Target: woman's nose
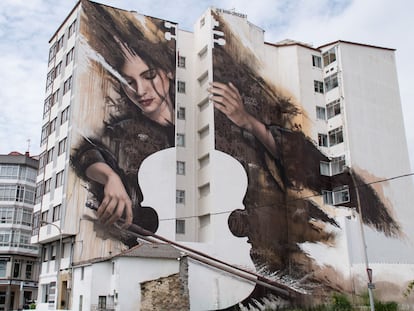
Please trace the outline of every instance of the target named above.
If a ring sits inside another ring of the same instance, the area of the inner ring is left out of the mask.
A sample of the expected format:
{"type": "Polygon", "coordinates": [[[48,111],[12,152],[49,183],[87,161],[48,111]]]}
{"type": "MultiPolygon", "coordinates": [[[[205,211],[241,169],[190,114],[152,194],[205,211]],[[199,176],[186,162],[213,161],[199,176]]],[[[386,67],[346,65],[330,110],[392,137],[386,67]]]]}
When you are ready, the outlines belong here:
{"type": "Polygon", "coordinates": [[[146,93],[146,82],[141,79],[137,79],[135,82],[135,88],[137,96],[141,97],[145,95],[146,93]]]}

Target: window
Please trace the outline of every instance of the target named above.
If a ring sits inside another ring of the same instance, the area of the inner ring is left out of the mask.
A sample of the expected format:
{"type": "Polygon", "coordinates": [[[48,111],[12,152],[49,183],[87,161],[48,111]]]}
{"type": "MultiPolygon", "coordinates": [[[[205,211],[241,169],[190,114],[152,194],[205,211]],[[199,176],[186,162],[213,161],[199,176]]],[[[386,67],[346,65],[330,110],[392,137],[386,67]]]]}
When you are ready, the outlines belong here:
{"type": "Polygon", "coordinates": [[[328,145],[328,141],[327,136],[326,134],[318,134],[318,146],[325,147],[329,146],[328,145]]]}
{"type": "Polygon", "coordinates": [[[28,280],[31,280],[32,278],[33,272],[32,274],[33,269],[33,265],[34,263],[30,261],[29,260],[26,264],[25,274],[25,278],[28,280]]]}
{"type": "Polygon", "coordinates": [[[179,204],[185,204],[185,191],[183,190],[176,190],[176,203],[179,204]]]}
{"type": "Polygon", "coordinates": [[[49,50],[49,65],[55,57],[55,56],[57,52],[57,46],[56,41],[51,47],[49,50]]]}
{"type": "Polygon", "coordinates": [[[14,222],[13,221],[14,208],[10,207],[2,207],[0,210],[0,222],[1,224],[10,223],[10,224],[14,222]]]}
{"type": "Polygon", "coordinates": [[[80,295],[79,298],[79,306],[78,310],[81,311],[83,311],[83,295],[80,295]]]}
{"type": "Polygon", "coordinates": [[[312,61],[313,67],[323,68],[322,67],[322,58],[320,56],[312,55],[312,61]]]}
{"type": "Polygon", "coordinates": [[[19,166],[17,165],[7,164],[3,164],[1,165],[0,166],[0,178],[9,179],[17,179],[19,175],[19,166]]]}
{"type": "Polygon", "coordinates": [[[336,61],[336,55],[335,48],[336,47],[332,48],[326,52],[322,54],[324,65],[325,67],[335,61],[336,61]]]}
{"type": "Polygon", "coordinates": [[[63,170],[61,171],[56,174],[55,187],[55,188],[59,187],[63,185],[64,176],[64,172],[63,170]]]}
{"type": "Polygon", "coordinates": [[[75,32],[76,20],[69,26],[68,31],[68,40],[75,32]]]}
{"type": "Polygon", "coordinates": [[[344,172],[346,163],[345,160],[345,156],[339,156],[341,157],[336,157],[332,159],[331,166],[331,176],[336,175],[341,173],[344,172]]]}
{"type": "Polygon", "coordinates": [[[328,132],[329,142],[329,146],[333,146],[335,145],[343,142],[343,134],[342,127],[338,127],[338,128],[328,132]]]}
{"type": "Polygon", "coordinates": [[[21,262],[20,260],[16,260],[14,261],[13,270],[13,274],[12,274],[14,278],[18,278],[20,277],[21,267],[21,262]]]}
{"type": "Polygon", "coordinates": [[[320,171],[321,175],[328,176],[333,176],[339,174],[343,172],[345,167],[345,156],[339,156],[341,157],[337,157],[333,158],[331,162],[327,162],[323,161],[320,162],[320,171]]]}
{"type": "Polygon", "coordinates": [[[64,35],[62,35],[59,39],[56,44],[56,52],[57,52],[63,47],[64,39],[64,35]]]}
{"type": "Polygon", "coordinates": [[[340,104],[340,100],[338,99],[334,101],[327,104],[327,118],[329,119],[335,116],[340,114],[341,112],[340,104]]]}
{"type": "Polygon", "coordinates": [[[18,185],[14,184],[3,184],[5,185],[0,185],[0,201],[8,201],[23,202],[27,203],[34,204],[35,190],[35,189],[29,186],[18,185]]]}
{"type": "Polygon", "coordinates": [[[320,164],[320,174],[324,176],[331,176],[330,169],[330,163],[325,161],[321,161],[320,164]]]}
{"type": "Polygon", "coordinates": [[[41,146],[46,143],[49,133],[49,128],[50,130],[49,123],[50,122],[46,123],[46,124],[42,126],[41,137],[41,142],[40,144],[41,146]]]}
{"type": "Polygon", "coordinates": [[[183,120],[185,120],[185,108],[183,107],[179,107],[177,111],[177,118],[183,120]]]}
{"type": "Polygon", "coordinates": [[[0,278],[2,278],[6,277],[6,271],[7,265],[7,261],[3,260],[0,260],[0,278]]]}
{"type": "Polygon", "coordinates": [[[99,310],[104,309],[106,309],[107,305],[106,307],[106,296],[98,296],[98,308],[99,310]]]}
{"type": "Polygon", "coordinates": [[[177,175],[185,175],[185,162],[181,161],[177,161],[176,172],[177,175]]]}
{"type": "Polygon", "coordinates": [[[182,56],[179,56],[178,59],[178,67],[183,68],[187,67],[186,66],[186,58],[182,56]]]}
{"type": "Polygon", "coordinates": [[[51,106],[53,106],[58,103],[59,99],[59,90],[61,89],[57,89],[51,96],[52,96],[52,101],[51,106]]]}
{"type": "Polygon", "coordinates": [[[67,142],[67,138],[65,138],[59,142],[58,147],[58,155],[60,155],[66,151],[67,142]]]}
{"type": "Polygon", "coordinates": [[[325,84],[325,88],[326,92],[327,92],[334,88],[338,87],[338,80],[337,73],[334,74],[329,76],[324,79],[325,84]]]}
{"type": "Polygon", "coordinates": [[[38,182],[36,185],[36,186],[35,203],[37,204],[41,202],[41,198],[44,193],[43,190],[44,192],[44,183],[42,182],[38,182]]]}
{"type": "Polygon", "coordinates": [[[56,258],[56,249],[55,245],[51,245],[50,248],[50,258],[51,260],[55,260],[56,258]]]}
{"type": "Polygon", "coordinates": [[[55,68],[55,78],[59,75],[61,74],[62,68],[62,62],[59,62],[55,68]]]}
{"type": "Polygon", "coordinates": [[[48,211],[43,211],[41,215],[41,221],[44,225],[45,221],[46,223],[48,219],[48,211]]]}
{"type": "Polygon", "coordinates": [[[186,91],[186,86],[185,82],[181,81],[177,81],[177,91],[180,93],[185,93],[186,91]]]}
{"type": "Polygon", "coordinates": [[[202,139],[208,136],[209,134],[209,127],[207,124],[207,126],[198,131],[199,137],[201,139],[202,139]]]}
{"type": "Polygon", "coordinates": [[[324,93],[323,82],[315,80],[314,81],[314,91],[318,93],[324,93]]]}
{"type": "Polygon", "coordinates": [[[47,97],[44,103],[43,114],[43,118],[45,118],[48,114],[53,104],[53,96],[51,95],[47,97]]]}
{"type": "Polygon", "coordinates": [[[83,266],[81,268],[81,274],[80,279],[83,280],[84,280],[84,270],[85,270],[83,266]]]}
{"type": "Polygon", "coordinates": [[[186,220],[178,219],[176,221],[176,233],[179,234],[185,234],[185,221],[186,220]]]}
{"type": "Polygon", "coordinates": [[[55,68],[53,68],[48,72],[47,77],[46,85],[46,89],[47,91],[53,82],[56,76],[55,68]]]}
{"type": "Polygon", "coordinates": [[[326,120],[326,109],[323,107],[316,106],[316,113],[317,119],[322,120],[326,120]]]}
{"type": "Polygon", "coordinates": [[[70,89],[71,91],[72,85],[72,76],[71,76],[64,82],[63,91],[63,95],[65,95],[70,89]]]}
{"type": "Polygon", "coordinates": [[[346,185],[333,189],[332,191],[323,190],[322,192],[323,200],[324,204],[336,205],[340,204],[347,203],[350,201],[349,187],[346,185]]]}
{"type": "Polygon", "coordinates": [[[50,192],[51,181],[50,177],[49,179],[45,181],[44,186],[44,192],[45,194],[50,192]]]}
{"type": "MultiPolygon", "coordinates": [[[[23,209],[22,211],[21,220],[21,224],[28,226],[32,226],[32,212],[31,210],[23,209]]],[[[18,222],[20,222],[20,219],[18,219],[18,222]]]]}
{"type": "Polygon", "coordinates": [[[69,107],[65,108],[61,113],[61,124],[65,123],[68,120],[69,116],[69,107]]]}
{"type": "Polygon", "coordinates": [[[52,162],[53,160],[54,151],[54,147],[53,147],[47,151],[47,161],[46,159],[47,163],[46,161],[47,164],[52,162]]]}
{"type": "Polygon", "coordinates": [[[182,134],[178,133],[177,136],[177,141],[176,145],[181,147],[185,147],[185,134],[182,134]]]}
{"type": "Polygon", "coordinates": [[[54,118],[50,123],[50,128],[49,132],[51,133],[55,131],[56,130],[57,118],[54,118]]]}
{"type": "Polygon", "coordinates": [[[205,24],[205,18],[204,17],[200,19],[200,28],[202,28],[205,24]]]}
{"type": "Polygon", "coordinates": [[[74,58],[74,46],[66,55],[65,63],[66,67],[70,62],[72,62],[74,58]]]}

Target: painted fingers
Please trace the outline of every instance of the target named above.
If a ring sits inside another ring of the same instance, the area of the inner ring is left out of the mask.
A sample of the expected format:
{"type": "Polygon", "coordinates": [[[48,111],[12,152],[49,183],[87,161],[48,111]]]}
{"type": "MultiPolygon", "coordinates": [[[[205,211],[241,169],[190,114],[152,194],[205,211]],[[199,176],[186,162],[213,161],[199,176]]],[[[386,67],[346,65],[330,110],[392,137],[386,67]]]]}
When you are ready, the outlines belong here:
{"type": "Polygon", "coordinates": [[[212,82],[208,90],[210,94],[210,98],[214,103],[214,107],[220,111],[224,114],[234,123],[238,126],[244,128],[249,128],[249,114],[245,111],[244,107],[243,100],[238,90],[231,82],[227,84],[219,82],[212,82]]]}
{"type": "Polygon", "coordinates": [[[124,223],[123,227],[126,228],[130,226],[133,218],[132,207],[132,203],[125,189],[121,180],[118,175],[114,174],[109,177],[107,182],[104,187],[104,198],[97,211],[97,215],[101,223],[105,225],[111,225],[119,220],[124,217],[124,223]]]}

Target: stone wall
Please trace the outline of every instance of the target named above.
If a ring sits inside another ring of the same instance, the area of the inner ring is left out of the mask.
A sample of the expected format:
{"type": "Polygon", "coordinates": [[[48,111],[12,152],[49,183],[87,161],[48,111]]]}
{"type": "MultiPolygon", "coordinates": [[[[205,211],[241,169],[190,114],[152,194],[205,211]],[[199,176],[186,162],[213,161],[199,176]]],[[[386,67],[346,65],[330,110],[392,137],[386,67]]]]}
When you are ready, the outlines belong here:
{"type": "Polygon", "coordinates": [[[191,309],[190,308],[188,286],[188,265],[186,257],[182,257],[180,261],[180,272],[169,276],[141,283],[141,311],[167,310],[170,311],[183,311],[191,309]]]}

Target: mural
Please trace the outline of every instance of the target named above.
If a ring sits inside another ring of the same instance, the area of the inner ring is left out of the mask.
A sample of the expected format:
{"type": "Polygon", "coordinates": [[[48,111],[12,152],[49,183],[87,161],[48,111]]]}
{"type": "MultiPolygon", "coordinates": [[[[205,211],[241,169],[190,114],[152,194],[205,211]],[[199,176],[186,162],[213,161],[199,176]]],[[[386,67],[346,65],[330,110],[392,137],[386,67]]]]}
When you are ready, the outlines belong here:
{"type": "MultiPolygon", "coordinates": [[[[143,196],[137,178],[138,169],[145,158],[149,155],[160,150],[174,146],[175,86],[175,40],[167,40],[165,34],[174,31],[174,24],[168,23],[166,28],[166,21],[139,15],[135,13],[116,9],[87,1],[82,1],[81,46],[85,62],[79,78],[81,82],[80,100],[82,104],[79,111],[74,113],[78,126],[78,142],[72,151],[71,163],[77,175],[87,182],[86,186],[90,194],[87,205],[97,210],[97,224],[102,225],[102,230],[121,219],[125,219],[125,227],[132,223],[136,224],[152,232],[156,232],[158,225],[158,215],[151,207],[141,206],[143,196]]],[[[136,244],[135,239],[118,230],[118,237],[128,246],[136,244]]]]}
{"type": "MultiPolygon", "coordinates": [[[[83,222],[86,214],[90,214],[78,229],[79,238],[86,246],[75,250],[74,262],[101,256],[107,250],[119,252],[136,244],[136,236],[114,225],[120,220],[124,221],[124,229],[133,223],[149,231],[170,238],[175,237],[175,115],[176,25],[170,22],[82,0],[80,47],[77,58],[79,88],[75,96],[79,103],[72,112],[73,120],[71,164],[75,172],[71,178],[74,190],[68,194],[69,206],[76,206],[83,222]],[[105,245],[104,240],[120,244],[115,247],[105,245]],[[162,199],[168,209],[159,210],[162,199]],[[168,226],[160,223],[166,219],[172,220],[168,226]],[[148,199],[147,192],[157,195],[148,199]]],[[[325,274],[318,272],[319,264],[304,245],[308,243],[335,247],[341,226],[336,219],[332,206],[324,205],[320,195],[322,189],[331,190],[344,185],[349,185],[350,201],[342,205],[346,208],[356,208],[355,191],[350,174],[346,172],[330,177],[320,175],[320,161],[329,162],[329,158],[320,151],[310,137],[309,123],[301,107],[289,93],[279,88],[264,70],[267,61],[259,56],[266,53],[253,53],[249,46],[254,46],[254,39],[242,32],[247,23],[231,16],[212,11],[217,24],[213,30],[223,34],[225,45],[215,45],[213,49],[213,81],[209,89],[211,101],[214,102],[215,151],[210,154],[212,163],[226,163],[212,167],[212,176],[224,175],[217,184],[217,197],[221,197],[224,202],[215,202],[211,206],[226,205],[236,209],[229,216],[221,211],[213,211],[210,219],[216,238],[215,245],[203,245],[199,248],[218,258],[256,271],[261,270],[294,280],[306,280],[298,286],[306,290],[317,284],[319,289],[342,289],[341,280],[327,283],[325,274]],[[241,197],[236,199],[227,198],[227,186],[241,197]]],[[[221,279],[223,274],[190,264],[190,299],[202,301],[207,295],[201,285],[196,292],[191,284],[198,284],[201,277],[207,289],[214,283],[217,288],[216,297],[210,298],[202,308],[211,310],[215,299],[226,302],[222,305],[227,307],[244,299],[249,294],[251,299],[263,297],[268,293],[265,288],[250,282],[247,287],[233,278],[221,279]],[[219,288],[234,288],[231,294],[219,288]]],[[[400,237],[401,231],[385,203],[371,186],[360,187],[363,222],[388,237],[400,237]]],[[[67,211],[67,221],[77,222],[72,211],[67,211]]],[[[356,184],[364,184],[362,178],[355,173],[356,184]]]]}
{"type": "MultiPolygon", "coordinates": [[[[339,186],[348,185],[350,192],[350,202],[344,203],[344,208],[356,208],[356,194],[350,173],[346,172],[330,177],[320,175],[320,161],[330,162],[329,158],[321,152],[311,138],[307,118],[301,107],[288,92],[280,88],[265,74],[267,69],[277,70],[257,55],[265,55],[254,42],[254,38],[246,28],[248,24],[242,19],[236,18],[231,14],[222,14],[219,10],[213,13],[216,25],[214,31],[226,44],[215,44],[213,51],[213,82],[210,88],[211,98],[214,102],[215,112],[215,148],[232,156],[242,164],[248,176],[248,187],[244,202],[246,209],[230,213],[229,226],[234,235],[247,237],[251,246],[251,256],[257,267],[264,269],[267,273],[298,282],[302,289],[319,288],[313,295],[324,292],[328,289],[343,290],[343,285],[336,275],[331,278],[327,271],[331,268],[324,266],[325,272],[321,273],[321,266],[302,245],[324,245],[335,248],[337,236],[341,229],[340,225],[335,218],[335,209],[322,203],[321,191],[334,189],[339,186]],[[254,46],[254,51],[248,47],[254,46]]],[[[362,199],[361,206],[364,223],[389,237],[398,237],[401,233],[398,224],[392,217],[386,205],[371,186],[366,185],[358,188],[362,199]]],[[[262,297],[267,291],[257,285],[252,298],[262,297]]],[[[355,173],[356,185],[364,185],[364,180],[355,173]]]]}

